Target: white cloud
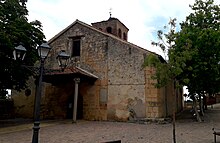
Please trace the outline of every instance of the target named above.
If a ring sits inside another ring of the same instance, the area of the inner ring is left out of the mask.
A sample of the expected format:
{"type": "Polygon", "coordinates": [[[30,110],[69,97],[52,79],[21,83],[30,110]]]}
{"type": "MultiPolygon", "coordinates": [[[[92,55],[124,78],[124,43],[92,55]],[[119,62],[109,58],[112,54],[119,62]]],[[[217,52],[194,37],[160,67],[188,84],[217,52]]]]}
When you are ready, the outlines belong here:
{"type": "Polygon", "coordinates": [[[183,21],[185,17],[189,14],[189,4],[193,4],[194,0],[181,0],[183,1],[171,0],[112,0],[53,0],[29,0],[27,4],[27,8],[29,11],[29,20],[31,21],[36,19],[42,22],[44,32],[47,40],[48,40],[77,19],[78,19],[88,24],[100,21],[109,19],[109,9],[112,8],[112,16],[117,18],[126,25],[129,29],[128,37],[128,41],[147,49],[158,53],[159,51],[156,47],[152,48],[151,43],[152,40],[155,40],[155,35],[156,31],[163,27],[168,22],[170,17],[179,19],[179,22],[183,21]]]}

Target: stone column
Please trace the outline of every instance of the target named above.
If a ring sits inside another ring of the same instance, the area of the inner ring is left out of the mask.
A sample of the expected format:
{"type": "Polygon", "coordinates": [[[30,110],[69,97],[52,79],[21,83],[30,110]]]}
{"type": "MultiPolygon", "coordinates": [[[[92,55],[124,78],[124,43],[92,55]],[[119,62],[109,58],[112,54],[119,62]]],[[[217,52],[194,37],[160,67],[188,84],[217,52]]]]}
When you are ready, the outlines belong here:
{"type": "Polygon", "coordinates": [[[73,121],[71,122],[76,123],[77,110],[77,106],[78,94],[78,85],[80,81],[80,78],[74,78],[75,87],[74,98],[73,114],[73,121]]]}

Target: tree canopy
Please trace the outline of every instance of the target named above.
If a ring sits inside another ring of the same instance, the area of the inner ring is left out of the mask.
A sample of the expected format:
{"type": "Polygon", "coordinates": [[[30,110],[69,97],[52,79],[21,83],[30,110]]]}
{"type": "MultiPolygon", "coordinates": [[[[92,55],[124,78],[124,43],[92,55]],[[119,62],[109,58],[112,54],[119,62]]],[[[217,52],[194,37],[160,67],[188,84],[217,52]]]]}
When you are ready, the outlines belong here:
{"type": "MultiPolygon", "coordinates": [[[[166,66],[162,63],[156,64],[157,71],[155,77],[153,77],[157,79],[160,86],[164,86],[170,79],[174,79],[178,80],[181,85],[187,86],[189,91],[192,95],[205,93],[214,94],[220,91],[220,9],[219,5],[215,5],[213,0],[208,0],[204,1],[200,0],[195,0],[194,4],[190,6],[193,12],[188,16],[187,15],[186,20],[180,23],[181,28],[180,31],[175,31],[176,23],[175,24],[176,19],[171,19],[169,23],[170,27],[170,31],[167,33],[163,33],[163,31],[159,29],[158,34],[159,42],[152,42],[153,45],[160,46],[163,51],[167,50],[167,54],[168,58],[167,61],[166,66]]],[[[147,62],[152,64],[148,56],[147,62]]]]}
{"type": "Polygon", "coordinates": [[[29,76],[34,73],[21,65],[33,66],[36,61],[38,57],[36,49],[37,45],[41,44],[45,37],[43,33],[42,28],[41,22],[36,20],[29,23],[27,18],[28,12],[26,5],[27,0],[0,0],[0,66],[0,97],[4,97],[5,93],[6,93],[6,89],[14,89],[18,91],[27,87],[26,81],[28,80],[29,76]],[[24,61],[15,61],[13,58],[13,48],[21,44],[27,49],[27,52],[24,61]]]}
{"type": "Polygon", "coordinates": [[[182,72],[178,75],[178,79],[181,79],[182,83],[187,86],[190,93],[193,94],[202,94],[206,93],[210,94],[214,94],[220,91],[220,7],[214,4],[214,0],[208,0],[204,1],[200,0],[196,0],[194,5],[189,6],[194,12],[187,16],[184,22],[180,23],[181,27],[181,31],[177,33],[174,47],[170,54],[171,59],[175,62],[178,61],[178,65],[181,66],[182,72]],[[178,60],[179,57],[183,57],[185,60],[178,60]]]}
{"type": "MultiPolygon", "coordinates": [[[[158,42],[152,42],[153,45],[158,46],[162,49],[167,56],[166,63],[159,61],[155,55],[149,55],[146,59],[144,65],[147,66],[152,66],[156,68],[156,74],[152,77],[157,80],[156,87],[166,86],[168,82],[175,81],[176,86],[178,84],[187,86],[190,94],[193,99],[196,99],[194,95],[199,95],[199,100],[203,96],[208,93],[210,95],[220,92],[220,6],[214,4],[214,0],[195,0],[194,4],[190,6],[193,12],[188,16],[187,15],[186,20],[180,23],[181,28],[180,31],[175,31],[176,25],[176,19],[171,19],[169,23],[168,32],[164,33],[162,30],[158,30],[158,42]]],[[[173,142],[176,142],[175,131],[175,110],[173,113],[173,142]]],[[[196,100],[193,100],[194,109],[196,113],[198,121],[201,121],[198,114],[196,104],[195,105],[196,100]]],[[[200,109],[202,109],[201,106],[201,99],[200,102],[200,109]]],[[[167,29],[167,25],[163,28],[167,29]]]]}

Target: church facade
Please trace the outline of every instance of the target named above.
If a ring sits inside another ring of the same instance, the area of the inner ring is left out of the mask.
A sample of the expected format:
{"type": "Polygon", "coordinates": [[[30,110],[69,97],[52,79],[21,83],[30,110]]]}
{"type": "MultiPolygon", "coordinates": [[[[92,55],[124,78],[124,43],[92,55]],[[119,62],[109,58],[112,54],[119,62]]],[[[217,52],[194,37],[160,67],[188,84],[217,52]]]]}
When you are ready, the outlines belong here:
{"type": "MultiPolygon", "coordinates": [[[[52,38],[48,42],[52,48],[46,61],[45,68],[52,69],[59,69],[56,57],[58,52],[64,51],[70,55],[70,62],[63,72],[58,70],[45,74],[43,78],[44,83],[43,86],[41,106],[41,117],[47,119],[73,118],[91,120],[113,120],[124,121],[143,118],[163,118],[171,115],[174,107],[177,112],[183,109],[183,103],[182,90],[174,90],[174,83],[170,83],[165,87],[159,89],[154,87],[155,80],[151,78],[155,71],[152,67],[143,67],[144,60],[149,54],[153,54],[159,58],[162,58],[157,54],[140,47],[127,41],[129,29],[117,18],[110,17],[108,20],[94,23],[90,25],[78,20],[75,21],[52,38]]],[[[31,96],[25,96],[25,92],[14,92],[13,97],[16,109],[16,115],[27,117],[32,117],[34,105],[35,86],[31,79],[30,84],[31,96]]]]}

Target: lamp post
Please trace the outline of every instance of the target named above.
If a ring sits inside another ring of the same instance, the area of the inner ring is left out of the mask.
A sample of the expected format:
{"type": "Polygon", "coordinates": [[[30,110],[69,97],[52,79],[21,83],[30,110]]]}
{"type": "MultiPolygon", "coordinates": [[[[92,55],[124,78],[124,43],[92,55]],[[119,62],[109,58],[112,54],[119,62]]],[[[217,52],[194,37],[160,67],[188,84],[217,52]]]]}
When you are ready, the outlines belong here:
{"type": "Polygon", "coordinates": [[[51,48],[50,47],[47,43],[45,43],[41,44],[38,48],[38,53],[40,57],[40,60],[39,81],[37,89],[37,91],[35,99],[34,117],[34,123],[33,132],[32,143],[38,143],[38,137],[40,126],[39,127],[40,123],[40,107],[42,92],[42,79],[44,70],[44,66],[45,60],[46,59],[51,48]]]}
{"type": "MultiPolygon", "coordinates": [[[[38,143],[39,134],[40,124],[40,108],[42,92],[42,80],[44,71],[44,67],[45,59],[47,58],[48,54],[51,49],[49,45],[46,43],[44,43],[39,46],[38,47],[38,55],[40,56],[40,60],[39,77],[39,81],[35,98],[34,118],[33,135],[32,139],[32,143],[38,143]]],[[[63,72],[68,63],[70,56],[66,54],[64,50],[61,50],[57,57],[59,65],[61,68],[63,72]]],[[[16,60],[23,60],[25,56],[26,50],[22,45],[20,45],[16,47],[15,48],[13,52],[14,58],[16,60]]]]}
{"type": "MultiPolygon", "coordinates": [[[[42,43],[38,48],[38,53],[40,57],[40,69],[39,74],[40,72],[39,79],[39,83],[37,89],[37,91],[35,99],[34,117],[34,121],[33,134],[32,143],[38,143],[38,137],[40,126],[40,104],[41,100],[42,86],[42,79],[44,67],[44,63],[46,58],[47,57],[50,50],[51,49],[47,43],[42,43]]],[[[20,45],[14,48],[16,49],[13,51],[14,59],[17,60],[23,60],[25,56],[26,50],[22,45],[20,45]]]]}

